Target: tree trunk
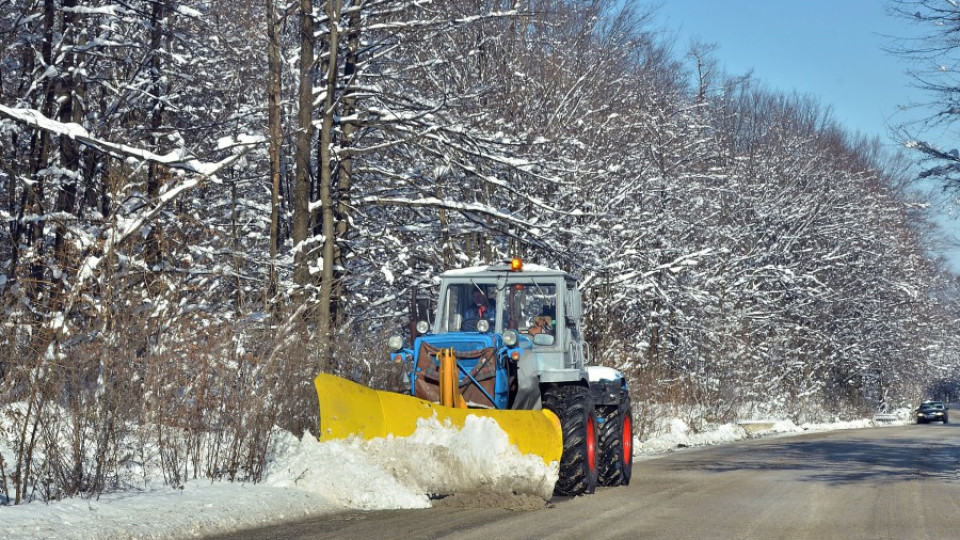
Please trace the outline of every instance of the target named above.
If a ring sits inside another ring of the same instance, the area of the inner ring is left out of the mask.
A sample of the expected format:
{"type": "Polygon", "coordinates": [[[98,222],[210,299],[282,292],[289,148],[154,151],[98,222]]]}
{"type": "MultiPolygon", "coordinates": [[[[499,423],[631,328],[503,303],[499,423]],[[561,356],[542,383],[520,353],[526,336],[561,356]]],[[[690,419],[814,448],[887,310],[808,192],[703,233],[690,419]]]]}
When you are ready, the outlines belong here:
{"type": "MultiPolygon", "coordinates": [[[[151,18],[151,92],[153,96],[153,102],[150,125],[154,143],[154,151],[162,153],[160,132],[163,126],[163,117],[165,106],[162,97],[166,94],[162,75],[163,65],[160,53],[163,37],[163,26],[167,10],[167,0],[158,0],[153,3],[151,18]]],[[[162,249],[162,233],[159,222],[152,224],[146,240],[145,259],[149,269],[155,273],[159,273],[162,269],[163,260],[162,249]]],[[[148,169],[147,184],[146,189],[148,197],[151,201],[156,201],[160,194],[160,189],[163,172],[163,168],[158,164],[151,162],[148,169]]]]}
{"type": "Polygon", "coordinates": [[[238,190],[238,184],[241,180],[235,176],[231,183],[231,225],[232,247],[235,278],[234,314],[239,318],[243,311],[244,300],[242,276],[243,274],[243,257],[241,254],[241,246],[239,216],[238,209],[240,205],[238,190]]]}
{"type": "MultiPolygon", "coordinates": [[[[334,278],[331,303],[331,322],[335,327],[339,318],[341,300],[344,295],[343,282],[346,266],[346,246],[345,242],[350,231],[350,192],[352,187],[353,161],[348,149],[353,146],[358,129],[357,122],[346,122],[341,126],[342,138],[339,146],[345,150],[339,159],[338,166],[335,205],[334,278]]],[[[358,68],[360,41],[360,12],[354,11],[347,22],[346,51],[343,74],[344,84],[342,103],[342,117],[351,118],[355,115],[357,99],[352,89],[358,68]]]]}
{"type": "Polygon", "coordinates": [[[292,236],[294,248],[294,281],[301,289],[299,294],[301,303],[307,300],[306,289],[311,281],[309,269],[310,249],[306,244],[311,230],[310,191],[310,171],[313,130],[312,122],[313,114],[313,77],[314,55],[313,45],[314,23],[311,0],[300,0],[300,41],[301,49],[299,66],[298,129],[296,140],[296,167],[293,194],[293,225],[292,236]]]}
{"type": "MultiPolygon", "coordinates": [[[[57,210],[63,215],[74,215],[77,195],[77,183],[80,173],[80,145],[74,138],[60,136],[60,150],[63,167],[70,173],[61,177],[61,184],[57,202],[57,210]]],[[[79,108],[75,108],[77,85],[75,76],[72,72],[76,62],[76,54],[72,51],[65,54],[59,87],[62,104],[59,113],[59,120],[64,123],[80,123],[81,119],[79,108]]],[[[65,270],[69,265],[66,240],[66,225],[61,221],[56,230],[55,247],[60,269],[65,270]]],[[[73,9],[77,4],[77,0],[64,0],[64,35],[74,34],[77,16],[73,9]]]]}
{"type": "MultiPolygon", "coordinates": [[[[46,131],[36,132],[31,142],[33,160],[32,177],[33,184],[25,184],[22,205],[23,213],[18,217],[22,220],[29,217],[29,225],[25,225],[27,245],[33,248],[29,261],[30,275],[27,290],[32,292],[36,298],[40,298],[41,290],[46,289],[45,282],[44,246],[43,235],[45,224],[44,192],[46,179],[40,173],[48,167],[50,159],[50,136],[46,131]]],[[[44,65],[48,67],[53,64],[53,54],[52,45],[54,41],[56,5],[53,0],[45,0],[43,30],[44,40],[41,49],[41,55],[44,65]]],[[[43,95],[42,112],[48,118],[53,117],[55,100],[56,80],[52,78],[47,78],[43,95]]]]}
{"type": "Polygon", "coordinates": [[[322,268],[317,332],[320,338],[320,370],[324,371],[332,365],[331,332],[333,324],[331,316],[332,295],[335,263],[334,256],[336,239],[334,207],[332,196],[332,181],[337,164],[332,152],[336,94],[338,78],[338,58],[341,0],[327,0],[326,5],[326,14],[328,19],[327,48],[327,58],[323,72],[325,80],[325,89],[319,141],[319,157],[320,195],[323,241],[322,252],[322,268]]]}
{"type": "Polygon", "coordinates": [[[280,103],[281,97],[281,66],[279,52],[279,40],[274,0],[266,0],[268,47],[268,106],[269,172],[271,180],[271,199],[269,263],[267,283],[266,302],[270,302],[278,291],[278,278],[276,268],[276,261],[279,244],[279,200],[282,132],[280,103]]]}
{"type": "MultiPolygon", "coordinates": [[[[438,210],[438,222],[440,236],[440,240],[442,244],[442,269],[445,270],[452,268],[454,255],[452,247],[448,216],[445,208],[441,207],[438,210]]],[[[434,189],[434,196],[439,200],[443,200],[444,194],[443,190],[442,177],[437,179],[437,183],[434,189]]]]}

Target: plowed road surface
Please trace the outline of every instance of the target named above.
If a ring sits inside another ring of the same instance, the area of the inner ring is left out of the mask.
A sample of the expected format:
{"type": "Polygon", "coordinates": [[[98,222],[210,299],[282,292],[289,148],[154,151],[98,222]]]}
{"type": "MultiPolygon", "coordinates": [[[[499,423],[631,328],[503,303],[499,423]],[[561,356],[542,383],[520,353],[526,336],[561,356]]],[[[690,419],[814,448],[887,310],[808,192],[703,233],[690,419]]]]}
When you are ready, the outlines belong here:
{"type": "Polygon", "coordinates": [[[664,538],[669,539],[953,539],[960,538],[960,425],[930,424],[855,430],[753,440],[721,447],[685,450],[635,463],[630,487],[602,488],[591,497],[559,498],[538,506],[520,498],[514,500],[453,497],[438,501],[433,509],[339,514],[232,535],[223,538],[294,539],[509,539],[568,539],[575,540],[664,538]]]}

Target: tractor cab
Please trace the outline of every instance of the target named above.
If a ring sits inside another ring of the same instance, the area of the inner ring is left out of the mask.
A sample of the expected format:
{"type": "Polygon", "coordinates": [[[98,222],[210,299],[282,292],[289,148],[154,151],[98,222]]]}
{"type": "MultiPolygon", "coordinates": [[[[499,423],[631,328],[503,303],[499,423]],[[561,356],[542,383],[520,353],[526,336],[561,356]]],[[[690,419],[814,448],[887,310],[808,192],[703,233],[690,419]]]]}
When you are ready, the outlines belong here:
{"type": "Polygon", "coordinates": [[[557,344],[558,312],[558,277],[504,276],[498,279],[484,279],[472,278],[464,282],[448,281],[442,289],[440,307],[435,330],[439,334],[455,332],[491,332],[501,334],[507,331],[513,331],[525,346],[551,347],[557,344]]]}
{"type": "Polygon", "coordinates": [[[402,339],[397,335],[392,346],[395,360],[407,362],[410,395],[436,401],[440,393],[440,351],[450,351],[456,357],[457,381],[468,407],[533,409],[541,406],[540,385],[544,383],[588,383],[582,334],[580,293],[575,278],[565,272],[537,265],[525,265],[517,258],[508,263],[447,271],[441,275],[436,315],[431,322],[419,321],[411,349],[403,349],[402,339]]]}

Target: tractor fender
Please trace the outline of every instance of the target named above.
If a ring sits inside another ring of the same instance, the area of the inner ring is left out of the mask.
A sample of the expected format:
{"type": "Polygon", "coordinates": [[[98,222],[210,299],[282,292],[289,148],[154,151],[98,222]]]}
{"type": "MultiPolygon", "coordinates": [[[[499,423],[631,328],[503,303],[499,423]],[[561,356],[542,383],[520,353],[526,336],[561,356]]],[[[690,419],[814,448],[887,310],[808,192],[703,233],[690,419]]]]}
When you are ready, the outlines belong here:
{"type": "Polygon", "coordinates": [[[589,366],[585,368],[588,375],[589,386],[595,402],[596,406],[618,405],[628,396],[628,389],[625,376],[619,371],[612,368],[600,366],[589,366]]]}
{"type": "Polygon", "coordinates": [[[538,371],[540,383],[578,383],[586,385],[590,383],[587,371],[582,369],[543,369],[538,371]]]}

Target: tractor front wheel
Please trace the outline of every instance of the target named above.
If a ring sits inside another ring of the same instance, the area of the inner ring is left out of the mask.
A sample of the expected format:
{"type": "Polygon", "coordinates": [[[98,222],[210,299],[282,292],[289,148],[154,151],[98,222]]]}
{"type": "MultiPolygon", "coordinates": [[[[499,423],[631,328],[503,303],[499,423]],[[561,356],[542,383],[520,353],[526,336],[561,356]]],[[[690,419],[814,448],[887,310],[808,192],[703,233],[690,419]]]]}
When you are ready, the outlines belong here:
{"type": "Polygon", "coordinates": [[[559,471],[559,477],[554,491],[556,495],[572,496],[593,493],[598,482],[597,429],[596,413],[593,399],[587,387],[574,385],[559,385],[546,388],[542,390],[543,407],[552,411],[558,416],[562,428],[563,448],[559,471]]]}

